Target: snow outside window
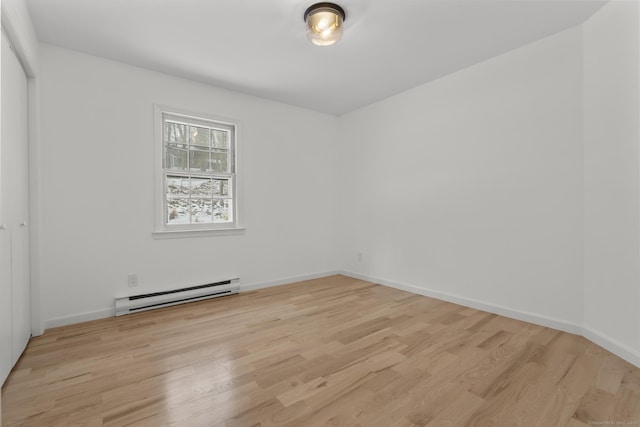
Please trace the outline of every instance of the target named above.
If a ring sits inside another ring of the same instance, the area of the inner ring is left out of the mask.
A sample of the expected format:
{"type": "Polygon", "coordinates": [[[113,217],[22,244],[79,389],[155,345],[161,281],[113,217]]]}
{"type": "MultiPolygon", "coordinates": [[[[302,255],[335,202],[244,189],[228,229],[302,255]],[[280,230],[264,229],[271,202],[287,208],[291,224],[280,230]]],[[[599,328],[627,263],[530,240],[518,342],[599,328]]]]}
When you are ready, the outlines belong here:
{"type": "Polygon", "coordinates": [[[169,112],[161,111],[162,178],[163,222],[161,231],[201,230],[236,227],[235,163],[236,124],[169,112]]]}

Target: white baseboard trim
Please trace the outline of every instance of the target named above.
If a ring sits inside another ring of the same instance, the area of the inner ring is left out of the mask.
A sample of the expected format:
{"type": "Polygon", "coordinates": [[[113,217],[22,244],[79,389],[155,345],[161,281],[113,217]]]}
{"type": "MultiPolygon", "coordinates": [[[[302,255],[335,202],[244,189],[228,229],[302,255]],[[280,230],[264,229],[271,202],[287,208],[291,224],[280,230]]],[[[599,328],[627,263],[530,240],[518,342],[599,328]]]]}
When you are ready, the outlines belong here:
{"type": "Polygon", "coordinates": [[[473,308],[511,318],[560,330],[574,334],[581,335],[582,331],[582,326],[560,319],[520,310],[517,310],[503,306],[483,301],[467,298],[452,294],[437,291],[412,285],[396,282],[391,280],[374,277],[358,273],[347,271],[342,271],[341,274],[358,279],[367,281],[425,296],[473,308]]]}
{"type": "MultiPolygon", "coordinates": [[[[115,308],[112,307],[99,310],[70,315],[49,319],[43,322],[43,331],[52,328],[63,326],[94,320],[111,317],[115,316],[115,308]]],[[[288,284],[308,280],[326,277],[339,274],[338,270],[323,272],[284,278],[270,281],[258,282],[250,284],[240,284],[240,292],[244,292],[259,289],[288,284]]]]}
{"type": "Polygon", "coordinates": [[[85,312],[77,314],[69,315],[51,319],[44,321],[44,330],[56,327],[64,326],[94,320],[115,316],[115,308],[111,307],[89,312],[85,312]]]}
{"type": "Polygon", "coordinates": [[[475,300],[411,285],[348,271],[340,271],[339,274],[366,281],[449,302],[516,319],[582,336],[630,363],[640,368],[640,354],[627,346],[599,332],[588,326],[583,326],[552,317],[514,309],[482,301],[475,300]]]}
{"type": "Polygon", "coordinates": [[[44,332],[45,329],[43,324],[41,323],[43,322],[39,322],[36,327],[33,323],[32,325],[31,332],[31,336],[34,337],[41,336],[44,332]]]}
{"type": "MultiPolygon", "coordinates": [[[[583,326],[560,319],[520,310],[516,310],[499,305],[420,287],[349,271],[336,270],[290,277],[267,281],[248,284],[240,284],[240,292],[244,292],[332,276],[340,274],[346,276],[437,299],[528,322],[582,336],[640,368],[640,354],[627,346],[588,326],[583,326]]],[[[43,330],[57,327],[115,316],[115,308],[107,308],[99,310],[45,320],[43,330]]]]}
{"type": "Polygon", "coordinates": [[[322,278],[334,275],[343,274],[339,271],[325,271],[327,272],[322,272],[298,276],[283,278],[269,281],[250,283],[252,284],[240,284],[240,292],[244,292],[254,290],[266,288],[299,282],[307,280],[322,278]]]}
{"type": "Polygon", "coordinates": [[[634,365],[640,367],[640,354],[618,341],[608,337],[602,333],[597,331],[589,326],[584,325],[582,335],[589,340],[634,365]]]}

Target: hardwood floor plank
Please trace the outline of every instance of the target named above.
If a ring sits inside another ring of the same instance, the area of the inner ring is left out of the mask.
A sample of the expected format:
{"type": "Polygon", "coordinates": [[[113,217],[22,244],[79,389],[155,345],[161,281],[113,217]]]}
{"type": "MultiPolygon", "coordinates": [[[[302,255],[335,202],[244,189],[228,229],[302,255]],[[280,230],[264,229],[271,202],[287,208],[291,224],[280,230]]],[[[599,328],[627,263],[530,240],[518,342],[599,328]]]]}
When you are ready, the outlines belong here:
{"type": "Polygon", "coordinates": [[[640,425],[640,393],[624,388],[620,388],[614,399],[614,406],[608,417],[609,420],[615,420],[619,422],[625,422],[630,426],[634,422],[638,425],[640,425]]]}
{"type": "Polygon", "coordinates": [[[558,426],[563,426],[570,422],[583,397],[592,386],[597,372],[602,362],[601,357],[585,351],[585,353],[576,359],[564,376],[556,384],[554,389],[549,390],[550,393],[545,406],[540,411],[538,420],[535,425],[541,427],[553,425],[558,426]]]}
{"type": "Polygon", "coordinates": [[[628,374],[633,371],[633,366],[627,362],[620,359],[606,358],[601,367],[595,380],[595,387],[613,394],[616,394],[622,383],[624,377],[628,374]]]}
{"type": "Polygon", "coordinates": [[[387,427],[444,426],[559,426],[584,427],[604,420],[640,425],[640,370],[581,337],[343,276],[333,276],[221,298],[52,329],[32,340],[2,389],[2,426],[148,426],[291,427],[338,426],[387,427]]]}
{"type": "Polygon", "coordinates": [[[587,424],[592,424],[595,422],[600,422],[609,420],[609,416],[613,411],[615,403],[615,400],[613,395],[605,391],[593,388],[592,387],[582,398],[580,404],[572,417],[587,424]]]}
{"type": "Polygon", "coordinates": [[[484,404],[484,399],[480,398],[473,393],[465,392],[456,397],[454,403],[441,412],[432,420],[425,427],[456,426],[467,425],[471,418],[478,408],[484,404]]]}

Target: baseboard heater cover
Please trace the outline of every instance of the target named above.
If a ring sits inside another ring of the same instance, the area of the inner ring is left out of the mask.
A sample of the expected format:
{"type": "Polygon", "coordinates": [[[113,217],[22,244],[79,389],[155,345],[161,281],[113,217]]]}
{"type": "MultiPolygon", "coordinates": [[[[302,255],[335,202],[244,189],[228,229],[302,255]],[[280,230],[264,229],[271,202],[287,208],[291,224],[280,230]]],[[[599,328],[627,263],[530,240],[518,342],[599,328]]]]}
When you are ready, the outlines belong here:
{"type": "Polygon", "coordinates": [[[234,294],[239,293],[239,278],[235,277],[229,279],[206,284],[181,288],[164,290],[134,295],[129,295],[115,298],[115,314],[117,316],[169,306],[234,294]]]}

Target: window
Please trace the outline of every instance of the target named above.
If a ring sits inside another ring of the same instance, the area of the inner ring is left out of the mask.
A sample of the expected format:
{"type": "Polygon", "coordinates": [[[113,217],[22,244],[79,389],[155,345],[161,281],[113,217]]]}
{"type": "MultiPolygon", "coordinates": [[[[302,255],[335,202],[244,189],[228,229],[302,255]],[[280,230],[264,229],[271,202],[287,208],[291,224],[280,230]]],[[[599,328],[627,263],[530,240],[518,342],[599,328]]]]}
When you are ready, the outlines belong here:
{"type": "Polygon", "coordinates": [[[228,229],[237,227],[236,196],[236,123],[170,111],[157,108],[156,115],[160,127],[157,145],[161,146],[161,175],[158,179],[159,185],[158,198],[162,200],[162,207],[158,202],[158,208],[162,211],[156,214],[158,224],[156,232],[228,229]]]}

